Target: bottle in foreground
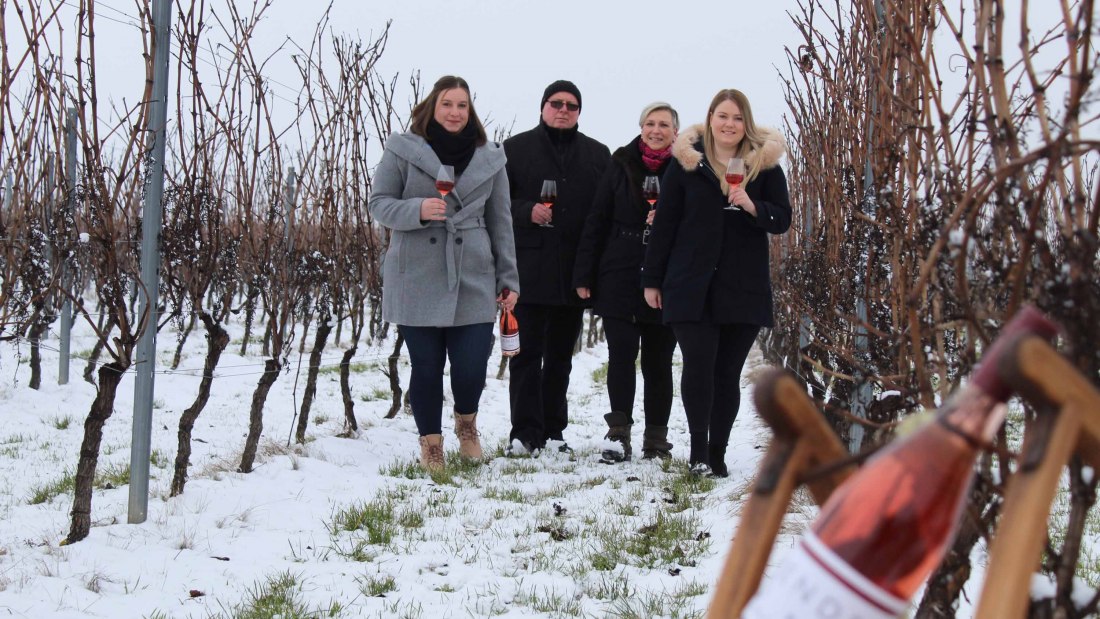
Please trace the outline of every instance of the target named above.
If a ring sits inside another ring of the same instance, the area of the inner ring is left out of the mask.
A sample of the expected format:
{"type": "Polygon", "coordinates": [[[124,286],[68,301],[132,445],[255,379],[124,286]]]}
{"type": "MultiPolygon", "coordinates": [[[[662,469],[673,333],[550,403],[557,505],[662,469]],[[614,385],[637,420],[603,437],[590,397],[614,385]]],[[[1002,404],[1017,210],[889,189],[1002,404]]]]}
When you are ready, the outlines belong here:
{"type": "MultiPolygon", "coordinates": [[[[513,311],[502,306],[500,321],[500,343],[502,356],[509,357],[517,355],[520,351],[520,344],[518,322],[513,311]]],[[[503,294],[505,297],[509,293],[509,289],[504,289],[503,294]]]]}
{"type": "Polygon", "coordinates": [[[907,437],[899,439],[880,452],[831,495],[814,524],[792,550],[781,568],[765,580],[742,614],[742,619],[811,619],[839,617],[846,619],[890,619],[898,617],[941,560],[954,538],[974,474],[974,466],[982,446],[991,440],[1003,421],[1011,388],[999,378],[997,367],[1009,352],[1008,341],[1024,333],[1052,339],[1058,328],[1034,307],[1024,307],[1002,330],[968,384],[956,391],[937,413],[935,420],[907,437]]]}

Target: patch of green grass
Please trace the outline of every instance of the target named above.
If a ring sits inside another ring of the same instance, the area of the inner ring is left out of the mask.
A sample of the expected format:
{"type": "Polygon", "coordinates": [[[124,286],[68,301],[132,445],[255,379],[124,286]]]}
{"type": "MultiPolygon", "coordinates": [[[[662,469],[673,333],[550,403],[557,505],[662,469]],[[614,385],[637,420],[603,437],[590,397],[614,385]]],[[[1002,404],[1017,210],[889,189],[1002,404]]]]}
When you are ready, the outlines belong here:
{"type": "Polygon", "coordinates": [[[129,465],[117,464],[107,466],[102,470],[97,472],[94,483],[95,487],[102,489],[114,489],[129,484],[131,474],[129,465]]]}
{"type": "Polygon", "coordinates": [[[518,488],[514,486],[509,486],[504,488],[494,486],[484,489],[483,496],[488,499],[523,504],[530,504],[530,498],[526,495],[518,488]]]}
{"type": "Polygon", "coordinates": [[[416,460],[410,460],[398,458],[393,461],[389,464],[382,467],[381,473],[386,476],[410,479],[419,479],[424,477],[425,473],[416,460]]]}
{"type": "Polygon", "coordinates": [[[335,514],[332,522],[327,525],[333,536],[343,532],[361,532],[365,534],[365,541],[371,545],[389,545],[397,532],[397,524],[395,520],[395,501],[390,497],[381,497],[368,502],[356,504],[342,509],[335,514]]]}
{"type": "Polygon", "coordinates": [[[647,619],[658,616],[674,619],[702,619],[705,615],[705,611],[691,609],[686,600],[708,592],[706,586],[691,582],[672,592],[645,592],[629,597],[622,597],[615,599],[607,610],[606,617],[617,619],[647,619]]]}
{"type": "Polygon", "coordinates": [[[550,614],[554,616],[564,616],[573,617],[580,616],[584,607],[574,594],[560,592],[550,587],[533,587],[526,589],[521,586],[513,598],[513,604],[527,607],[537,612],[550,614]]]}
{"type": "Polygon", "coordinates": [[[302,585],[301,576],[288,571],[270,576],[264,581],[255,585],[248,590],[243,601],[230,609],[228,614],[231,619],[310,619],[322,617],[334,617],[339,615],[342,608],[340,604],[334,602],[324,609],[310,609],[302,599],[302,585]]]}
{"type": "Polygon", "coordinates": [[[403,509],[397,517],[397,523],[402,527],[406,529],[418,529],[423,527],[425,523],[425,519],[423,513],[414,509],[403,509]]]}
{"type": "Polygon", "coordinates": [[[150,463],[154,468],[165,469],[169,467],[171,463],[167,455],[166,455],[158,449],[153,449],[150,454],[150,463]]]}
{"type": "Polygon", "coordinates": [[[537,473],[541,470],[538,464],[532,459],[519,459],[509,458],[503,464],[497,473],[501,476],[513,476],[528,475],[537,473]]]}
{"type": "Polygon", "coordinates": [[[604,385],[606,384],[609,365],[606,361],[599,367],[597,369],[593,370],[591,375],[593,383],[598,386],[604,385]]]}
{"type": "Polygon", "coordinates": [[[612,602],[622,599],[629,599],[635,597],[637,591],[630,584],[629,578],[621,573],[602,574],[598,580],[586,582],[582,591],[589,597],[606,602],[612,602]]]}
{"type": "Polygon", "coordinates": [[[392,399],[392,393],[390,390],[383,388],[374,388],[371,392],[360,395],[359,399],[364,402],[379,401],[388,401],[392,399]]]}
{"type": "Polygon", "coordinates": [[[710,543],[710,533],[702,529],[702,521],[694,514],[680,514],[658,511],[654,518],[640,528],[631,531],[631,520],[614,522],[598,522],[593,530],[586,532],[585,537],[593,540],[585,552],[586,557],[594,568],[601,571],[612,571],[620,564],[646,568],[662,567],[668,565],[695,565],[696,560],[708,550],[710,543]]]}
{"type": "Polygon", "coordinates": [[[371,563],[375,561],[380,553],[377,549],[378,548],[371,546],[365,539],[358,538],[345,541],[337,539],[333,539],[333,544],[331,550],[341,557],[347,560],[362,563],[371,563]]]}
{"type": "Polygon", "coordinates": [[[28,497],[27,502],[32,505],[44,504],[56,497],[65,494],[72,494],[75,484],[75,474],[70,470],[66,470],[59,479],[48,481],[32,487],[28,497]]]}
{"type": "MultiPolygon", "coordinates": [[[[354,373],[361,373],[371,368],[371,366],[376,364],[369,364],[362,362],[353,362],[349,364],[349,372],[354,373]]],[[[340,364],[335,364],[333,365],[323,365],[318,368],[318,375],[335,374],[339,374],[340,370],[340,364]]]]}
{"type": "Polygon", "coordinates": [[[408,479],[419,479],[430,478],[435,484],[443,486],[457,486],[461,480],[475,481],[483,474],[485,461],[463,457],[456,451],[448,451],[445,457],[445,465],[442,470],[428,472],[421,467],[418,460],[396,459],[381,469],[382,474],[393,477],[408,479]]]}
{"type": "Polygon", "coordinates": [[[62,416],[64,417],[54,416],[51,420],[51,424],[55,429],[60,430],[65,430],[69,428],[73,422],[73,418],[69,415],[62,416]]]}
{"type": "Polygon", "coordinates": [[[680,461],[674,471],[670,469],[673,475],[663,489],[665,495],[662,500],[669,505],[671,511],[680,512],[698,506],[706,495],[715,489],[717,482],[713,478],[691,474],[685,462],[680,461]]]}
{"type": "Polygon", "coordinates": [[[323,414],[317,414],[312,417],[312,423],[315,425],[321,425],[329,421],[329,417],[323,414]]]}
{"type": "Polygon", "coordinates": [[[398,589],[395,578],[389,575],[360,576],[356,580],[359,585],[359,589],[362,594],[367,597],[385,597],[386,593],[392,592],[398,589]]]}

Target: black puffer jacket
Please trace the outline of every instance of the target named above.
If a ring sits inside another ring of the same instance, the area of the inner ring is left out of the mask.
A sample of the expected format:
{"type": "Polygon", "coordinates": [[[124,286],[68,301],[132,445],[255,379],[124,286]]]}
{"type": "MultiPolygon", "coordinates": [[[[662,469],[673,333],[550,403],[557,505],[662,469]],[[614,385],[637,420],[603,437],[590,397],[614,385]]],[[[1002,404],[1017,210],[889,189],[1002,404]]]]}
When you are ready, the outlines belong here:
{"type": "Polygon", "coordinates": [[[745,323],[766,327],[773,327],[768,235],[785,233],[790,226],[792,215],[785,175],[777,163],[787,149],[783,137],[773,129],[759,128],[765,143],[747,157],[746,166],[759,159],[761,172],[744,187],[758,211],[755,217],[743,211],[722,210],[728,204],[718,178],[706,163],[702,150],[702,125],[696,125],[680,135],[673,147],[674,161],[662,180],[662,190],[642,270],[642,286],[661,289],[664,321],[668,323],[706,321],[718,324],[745,323]]]}
{"type": "Polygon", "coordinates": [[[560,149],[550,138],[550,130],[541,123],[534,129],[515,135],[504,142],[510,188],[512,216],[521,291],[519,303],[531,304],[588,306],[591,302],[581,300],[571,285],[577,246],[599,182],[609,162],[610,154],[607,147],[577,131],[571,132],[566,146],[560,149]],[[542,227],[531,222],[531,210],[539,198],[543,180],[556,180],[558,196],[553,206],[552,227],[542,227]]]}
{"type": "Polygon", "coordinates": [[[645,253],[643,237],[650,205],[642,198],[641,185],[647,175],[662,176],[672,159],[667,160],[657,171],[651,172],[644,166],[639,148],[640,136],[625,146],[617,149],[597,191],[578,249],[573,278],[573,288],[586,287],[592,289],[595,312],[602,316],[652,323],[661,323],[661,313],[645,304],[639,272],[645,253]]]}

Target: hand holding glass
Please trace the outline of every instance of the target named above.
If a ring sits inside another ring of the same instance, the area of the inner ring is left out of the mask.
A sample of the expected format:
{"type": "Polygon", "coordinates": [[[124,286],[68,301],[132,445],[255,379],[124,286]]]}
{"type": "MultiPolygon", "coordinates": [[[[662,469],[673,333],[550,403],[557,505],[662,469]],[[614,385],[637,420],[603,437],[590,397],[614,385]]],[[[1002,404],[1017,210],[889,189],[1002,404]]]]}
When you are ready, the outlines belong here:
{"type": "MultiPolygon", "coordinates": [[[[551,209],[557,197],[557,189],[555,180],[544,180],[542,186],[540,194],[540,201],[551,209]]],[[[551,223],[539,224],[544,227],[553,227],[551,223]]]]}
{"type": "MultiPolygon", "coordinates": [[[[734,157],[729,160],[724,178],[731,188],[737,187],[743,182],[745,173],[744,160],[741,158],[734,157]]],[[[742,210],[741,207],[731,204],[723,208],[726,210],[742,210]]]]}

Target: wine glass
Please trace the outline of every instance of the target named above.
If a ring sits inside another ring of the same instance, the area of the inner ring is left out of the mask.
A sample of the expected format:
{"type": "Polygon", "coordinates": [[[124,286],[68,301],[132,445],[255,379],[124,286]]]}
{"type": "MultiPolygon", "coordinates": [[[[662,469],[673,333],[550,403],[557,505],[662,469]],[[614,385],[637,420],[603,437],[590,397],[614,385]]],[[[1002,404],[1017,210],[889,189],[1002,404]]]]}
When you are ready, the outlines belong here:
{"type": "MultiPolygon", "coordinates": [[[[555,180],[543,180],[542,187],[540,193],[540,201],[548,207],[552,209],[554,203],[557,197],[557,188],[555,180]]],[[[546,223],[544,224],[539,224],[543,227],[553,227],[551,223],[546,223]]]]}
{"type": "MultiPolygon", "coordinates": [[[[739,185],[743,182],[745,173],[744,160],[738,157],[732,157],[729,161],[725,174],[725,180],[731,187],[735,187],[739,185]]],[[[723,208],[726,210],[742,210],[741,207],[731,204],[723,208]]]]}
{"type": "MultiPolygon", "coordinates": [[[[644,177],[642,188],[642,197],[650,206],[651,211],[655,209],[656,202],[659,196],[660,188],[659,177],[652,175],[644,177]]],[[[642,244],[648,244],[648,239],[651,229],[648,222],[643,233],[642,244]]]]}
{"type": "Polygon", "coordinates": [[[436,176],[435,184],[436,188],[444,199],[453,189],[455,184],[454,171],[454,166],[444,164],[440,166],[436,176]]]}
{"type": "Polygon", "coordinates": [[[643,199],[650,205],[651,209],[655,208],[655,204],[659,196],[660,189],[659,178],[656,176],[651,175],[644,178],[642,186],[642,191],[643,199]]]}

